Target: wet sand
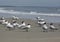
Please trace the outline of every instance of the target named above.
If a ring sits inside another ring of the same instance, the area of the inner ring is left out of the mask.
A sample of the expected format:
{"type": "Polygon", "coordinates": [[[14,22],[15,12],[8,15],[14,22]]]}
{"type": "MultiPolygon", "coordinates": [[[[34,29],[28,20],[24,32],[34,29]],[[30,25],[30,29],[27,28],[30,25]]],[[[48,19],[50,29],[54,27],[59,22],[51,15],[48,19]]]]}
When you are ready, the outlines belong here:
{"type": "MultiPolygon", "coordinates": [[[[37,23],[37,21],[29,19],[21,19],[16,22],[21,23],[21,21],[25,20],[24,21],[28,24],[29,22],[32,26],[30,30],[28,31],[30,32],[25,32],[24,30],[20,30],[18,29],[10,31],[6,30],[6,27],[5,26],[0,24],[0,42],[60,42],[60,29],[54,32],[44,32],[40,31],[43,30],[41,28],[37,23]]],[[[57,23],[53,24],[56,25],[59,29],[60,27],[58,23],[57,23]]],[[[12,19],[6,19],[9,20],[11,22],[10,20],[12,19]]]]}

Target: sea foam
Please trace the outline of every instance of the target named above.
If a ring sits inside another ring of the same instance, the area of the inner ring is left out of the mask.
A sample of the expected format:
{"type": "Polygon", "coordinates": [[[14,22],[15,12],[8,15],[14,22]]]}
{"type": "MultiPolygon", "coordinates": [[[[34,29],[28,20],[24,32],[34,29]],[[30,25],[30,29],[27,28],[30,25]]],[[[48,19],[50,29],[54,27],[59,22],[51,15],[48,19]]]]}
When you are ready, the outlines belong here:
{"type": "Polygon", "coordinates": [[[37,15],[48,16],[60,16],[60,14],[56,14],[50,13],[39,13],[31,11],[32,12],[24,12],[12,10],[7,10],[3,8],[0,8],[0,13],[4,13],[13,14],[21,15],[19,14],[28,15],[37,15]]]}

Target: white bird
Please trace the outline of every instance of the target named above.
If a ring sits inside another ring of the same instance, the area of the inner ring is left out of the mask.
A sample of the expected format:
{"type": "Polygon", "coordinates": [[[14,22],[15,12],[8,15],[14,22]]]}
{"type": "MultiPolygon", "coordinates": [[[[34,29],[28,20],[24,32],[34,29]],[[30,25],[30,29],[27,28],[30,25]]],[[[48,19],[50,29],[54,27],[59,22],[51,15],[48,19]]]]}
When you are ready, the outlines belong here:
{"type": "Polygon", "coordinates": [[[43,26],[42,27],[42,29],[45,31],[43,32],[47,32],[48,28],[48,27],[45,22],[43,26]]]}
{"type": "Polygon", "coordinates": [[[44,30],[45,29],[48,29],[47,25],[43,25],[44,30]]]}
{"type": "Polygon", "coordinates": [[[5,20],[0,20],[0,22],[1,24],[5,22],[5,20]]]}
{"type": "Polygon", "coordinates": [[[36,17],[37,20],[39,21],[41,18],[40,17],[36,17]]]}
{"type": "Polygon", "coordinates": [[[54,31],[54,30],[58,30],[57,27],[54,26],[53,23],[50,23],[50,29],[54,31]]]}
{"type": "Polygon", "coordinates": [[[5,19],[2,23],[3,25],[7,25],[8,23],[7,19],[6,21],[5,19]]]}
{"type": "Polygon", "coordinates": [[[13,25],[10,23],[9,23],[5,26],[12,28],[13,28],[13,25]]]}
{"type": "Polygon", "coordinates": [[[9,31],[15,28],[14,27],[11,23],[10,24],[9,22],[6,26],[9,30],[9,31]]]}
{"type": "Polygon", "coordinates": [[[36,22],[40,25],[43,25],[45,22],[45,20],[40,18],[41,17],[38,17],[36,18],[38,22],[36,22]]]}
{"type": "Polygon", "coordinates": [[[18,20],[19,18],[20,17],[13,16],[12,19],[14,20],[18,20]]]}
{"type": "Polygon", "coordinates": [[[40,19],[38,22],[39,25],[43,25],[45,23],[44,19],[40,19]]]}
{"type": "Polygon", "coordinates": [[[30,29],[31,27],[31,25],[29,24],[23,27],[25,28],[22,29],[30,29]]]}
{"type": "Polygon", "coordinates": [[[30,31],[28,30],[31,29],[31,25],[29,24],[27,25],[22,27],[22,30],[26,30],[26,32],[30,31]]]}
{"type": "Polygon", "coordinates": [[[19,25],[18,23],[13,23],[14,28],[15,27],[19,25]]]}
{"type": "Polygon", "coordinates": [[[24,21],[23,20],[21,25],[18,25],[19,29],[20,28],[26,25],[24,21]]]}

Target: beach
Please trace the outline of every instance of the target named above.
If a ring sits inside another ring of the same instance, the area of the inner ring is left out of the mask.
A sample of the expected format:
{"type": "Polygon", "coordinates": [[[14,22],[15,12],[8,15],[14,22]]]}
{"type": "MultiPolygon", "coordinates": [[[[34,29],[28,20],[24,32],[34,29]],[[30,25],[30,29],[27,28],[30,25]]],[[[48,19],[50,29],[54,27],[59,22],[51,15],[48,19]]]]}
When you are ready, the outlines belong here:
{"type": "MultiPolygon", "coordinates": [[[[54,32],[42,32],[42,28],[38,25],[36,20],[26,19],[23,18],[18,20],[17,21],[20,25],[22,21],[25,21],[27,25],[28,23],[31,24],[31,30],[30,28],[29,32],[24,32],[26,31],[22,30],[16,28],[15,30],[10,30],[12,31],[5,30],[7,29],[4,25],[0,24],[0,42],[60,42],[60,29],[54,32]]],[[[60,23],[54,23],[54,25],[58,27],[59,29],[60,27],[60,23]]],[[[5,19],[8,20],[10,23],[12,19],[10,18],[5,19]]],[[[49,24],[48,22],[47,25],[49,24]]]]}
{"type": "Polygon", "coordinates": [[[0,21],[1,19],[0,24],[0,42],[60,42],[60,0],[0,0],[0,21]],[[13,20],[15,19],[18,21],[13,20]],[[26,26],[25,24],[26,22],[26,26]]]}

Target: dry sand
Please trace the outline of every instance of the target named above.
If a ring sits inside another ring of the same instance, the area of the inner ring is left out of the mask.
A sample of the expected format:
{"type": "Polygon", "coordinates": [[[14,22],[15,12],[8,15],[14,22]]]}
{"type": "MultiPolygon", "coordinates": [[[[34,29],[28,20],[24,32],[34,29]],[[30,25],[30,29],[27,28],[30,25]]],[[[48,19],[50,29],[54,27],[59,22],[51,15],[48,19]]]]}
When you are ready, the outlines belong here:
{"type": "MultiPolygon", "coordinates": [[[[7,30],[6,32],[5,28],[6,30],[6,27],[0,24],[0,42],[60,42],[60,29],[54,32],[41,32],[42,29],[41,28],[37,23],[36,21],[28,19],[24,20],[26,19],[21,19],[16,22],[22,23],[20,22],[23,20],[28,24],[29,22],[32,26],[30,31],[28,32],[23,32],[23,30],[16,29],[16,30],[9,31],[7,30]]],[[[59,29],[60,25],[59,27],[58,23],[55,23],[55,24],[59,29]]],[[[11,22],[10,20],[12,19],[6,19],[9,20],[11,22]]]]}

